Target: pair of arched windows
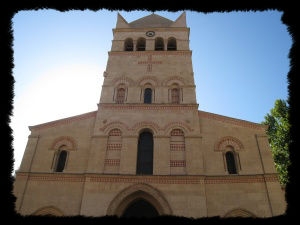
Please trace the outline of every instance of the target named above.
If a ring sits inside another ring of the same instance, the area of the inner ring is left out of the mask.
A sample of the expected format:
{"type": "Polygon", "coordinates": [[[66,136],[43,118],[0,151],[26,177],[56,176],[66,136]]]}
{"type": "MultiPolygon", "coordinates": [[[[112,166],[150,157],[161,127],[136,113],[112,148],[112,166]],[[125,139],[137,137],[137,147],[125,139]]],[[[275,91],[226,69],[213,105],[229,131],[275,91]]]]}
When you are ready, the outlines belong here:
{"type": "MultiPolygon", "coordinates": [[[[118,88],[117,91],[115,101],[118,104],[123,104],[125,101],[125,96],[126,92],[125,88],[118,88]]],[[[151,104],[152,102],[152,98],[153,92],[151,88],[146,88],[145,87],[144,92],[143,102],[147,104],[151,104]]]]}
{"type": "MultiPolygon", "coordinates": [[[[175,87],[171,89],[171,99],[170,103],[175,104],[179,104],[180,102],[180,89],[177,87],[175,87]]],[[[153,90],[149,87],[144,89],[144,103],[149,104],[153,103],[152,102],[153,96],[152,98],[153,94],[153,90]]]]}
{"type": "MultiPolygon", "coordinates": [[[[155,45],[154,50],[157,51],[162,51],[165,49],[164,44],[164,39],[160,37],[157,37],[155,40],[155,45]]],[[[169,51],[173,51],[177,50],[177,43],[175,38],[173,37],[169,37],[171,38],[168,38],[167,46],[167,50],[169,51]]],[[[137,41],[136,47],[136,51],[145,51],[146,49],[146,39],[141,37],[137,41]]],[[[124,43],[124,50],[127,51],[133,51],[134,49],[133,39],[131,38],[127,38],[124,43]]]]}

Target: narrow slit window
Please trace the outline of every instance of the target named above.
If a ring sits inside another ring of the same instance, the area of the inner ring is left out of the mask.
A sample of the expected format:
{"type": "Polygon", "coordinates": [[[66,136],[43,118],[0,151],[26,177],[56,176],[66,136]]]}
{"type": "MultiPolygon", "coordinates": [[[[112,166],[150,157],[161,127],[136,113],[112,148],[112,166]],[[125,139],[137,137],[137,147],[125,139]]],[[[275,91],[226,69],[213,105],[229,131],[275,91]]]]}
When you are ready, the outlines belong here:
{"type": "Polygon", "coordinates": [[[227,153],[226,151],[225,158],[226,158],[227,170],[229,174],[237,174],[237,169],[235,159],[234,153],[230,151],[228,151],[227,153]]]}
{"type": "Polygon", "coordinates": [[[171,91],[171,103],[176,104],[178,104],[180,101],[180,96],[179,89],[177,88],[173,88],[171,91]]]}
{"type": "Polygon", "coordinates": [[[55,172],[63,172],[64,169],[66,164],[67,155],[67,151],[63,150],[59,152],[57,159],[57,163],[56,165],[55,172]]]}
{"type": "Polygon", "coordinates": [[[152,89],[150,88],[146,88],[144,91],[144,103],[149,104],[153,103],[152,102],[152,89]]]}

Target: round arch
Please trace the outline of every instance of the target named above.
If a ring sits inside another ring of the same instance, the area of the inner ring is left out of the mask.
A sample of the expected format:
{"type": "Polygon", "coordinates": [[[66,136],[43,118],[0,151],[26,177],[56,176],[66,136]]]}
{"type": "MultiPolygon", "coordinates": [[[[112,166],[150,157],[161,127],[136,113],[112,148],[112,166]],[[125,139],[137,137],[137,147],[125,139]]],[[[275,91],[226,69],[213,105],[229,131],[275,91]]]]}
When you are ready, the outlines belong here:
{"type": "Polygon", "coordinates": [[[255,218],[256,216],[252,213],[247,210],[239,208],[235,209],[234,209],[226,213],[223,217],[227,218],[230,217],[250,217],[255,218]]]}
{"type": "Polygon", "coordinates": [[[145,86],[148,82],[149,83],[154,87],[158,86],[158,82],[156,77],[152,76],[146,76],[142,77],[137,83],[141,86],[145,86]]]}
{"type": "Polygon", "coordinates": [[[129,128],[126,123],[125,125],[123,122],[117,121],[113,121],[115,122],[111,122],[107,124],[101,129],[104,133],[105,135],[109,135],[109,132],[112,132],[110,131],[114,129],[118,129],[122,132],[120,133],[124,133],[128,131],[129,129],[129,128]]]}
{"type": "Polygon", "coordinates": [[[107,215],[115,215],[119,217],[121,217],[127,208],[128,206],[132,204],[132,202],[139,200],[143,200],[149,203],[155,208],[159,215],[172,215],[172,211],[170,206],[169,204],[161,192],[153,187],[147,184],[135,184],[133,185],[128,187],[123,190],[117,194],[117,195],[111,202],[107,210],[107,215]]]}
{"type": "Polygon", "coordinates": [[[215,151],[225,151],[225,150],[228,145],[233,147],[235,151],[241,151],[244,147],[241,141],[238,139],[234,137],[230,136],[225,136],[227,137],[220,138],[222,139],[217,142],[216,141],[215,147],[215,151]]]}
{"type": "Polygon", "coordinates": [[[41,216],[51,215],[52,216],[62,216],[64,215],[62,211],[59,209],[53,206],[47,206],[49,207],[44,207],[39,209],[35,211],[32,215],[41,216]]]}
{"type": "Polygon", "coordinates": [[[173,129],[179,129],[183,131],[185,136],[188,134],[190,134],[188,133],[194,130],[188,125],[182,122],[173,122],[168,124],[162,129],[164,129],[166,134],[169,135],[173,129]]]}
{"type": "Polygon", "coordinates": [[[134,133],[138,135],[139,134],[144,131],[148,130],[149,131],[154,135],[157,135],[160,129],[157,123],[152,122],[148,121],[141,121],[143,122],[139,122],[135,124],[134,125],[131,129],[135,132],[134,133]]]}
{"type": "Polygon", "coordinates": [[[63,136],[56,138],[53,142],[50,149],[54,150],[58,150],[61,146],[65,146],[67,149],[68,150],[76,150],[77,148],[77,144],[76,142],[72,137],[68,136],[63,136]]]}

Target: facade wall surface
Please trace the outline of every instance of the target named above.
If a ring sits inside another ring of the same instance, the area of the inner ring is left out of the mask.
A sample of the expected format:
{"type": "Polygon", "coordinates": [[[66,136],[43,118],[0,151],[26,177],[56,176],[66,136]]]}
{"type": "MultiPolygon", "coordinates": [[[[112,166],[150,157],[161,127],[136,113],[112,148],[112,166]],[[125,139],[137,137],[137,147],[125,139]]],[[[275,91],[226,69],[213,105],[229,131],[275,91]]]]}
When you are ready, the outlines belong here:
{"type": "Polygon", "coordinates": [[[132,202],[142,198],[152,205],[160,215],[173,215],[197,218],[211,216],[237,216],[268,217],[283,214],[287,205],[279,183],[266,133],[266,127],[259,124],[202,111],[199,111],[196,99],[194,76],[191,57],[192,53],[189,48],[189,29],[186,25],[185,12],[175,22],[153,14],[128,24],[119,14],[116,27],[113,31],[113,41],[107,64],[99,103],[96,111],[47,123],[29,127],[31,131],[21,165],[16,174],[13,193],[17,196],[16,211],[24,215],[50,214],[60,216],[84,215],[89,216],[122,215],[132,202]],[[153,173],[137,175],[138,147],[140,134],[146,131],[153,135],[153,173]],[[164,45],[164,50],[155,51],[155,37],[162,38],[164,45]],[[138,39],[143,37],[146,45],[144,51],[137,51],[138,39]],[[176,39],[176,50],[167,50],[169,38],[176,39]],[[124,51],[127,38],[132,38],[133,51],[124,51]],[[146,88],[151,89],[151,103],[145,101],[146,88]],[[146,32],[150,30],[156,32],[154,37],[147,37],[146,32]],[[59,165],[63,165],[63,170],[59,171],[59,165]]]}

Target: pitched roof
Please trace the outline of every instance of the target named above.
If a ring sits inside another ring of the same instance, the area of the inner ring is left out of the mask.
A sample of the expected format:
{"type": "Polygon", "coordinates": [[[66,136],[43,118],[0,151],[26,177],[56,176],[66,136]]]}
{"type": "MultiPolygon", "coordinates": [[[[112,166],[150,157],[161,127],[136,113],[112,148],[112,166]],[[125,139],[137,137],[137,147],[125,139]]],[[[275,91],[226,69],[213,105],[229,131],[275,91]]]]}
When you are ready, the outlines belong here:
{"type": "Polygon", "coordinates": [[[167,27],[171,26],[174,22],[171,20],[165,18],[156,14],[153,13],[149,15],[134,21],[130,23],[129,22],[129,26],[133,28],[146,27],[167,27]]]}

